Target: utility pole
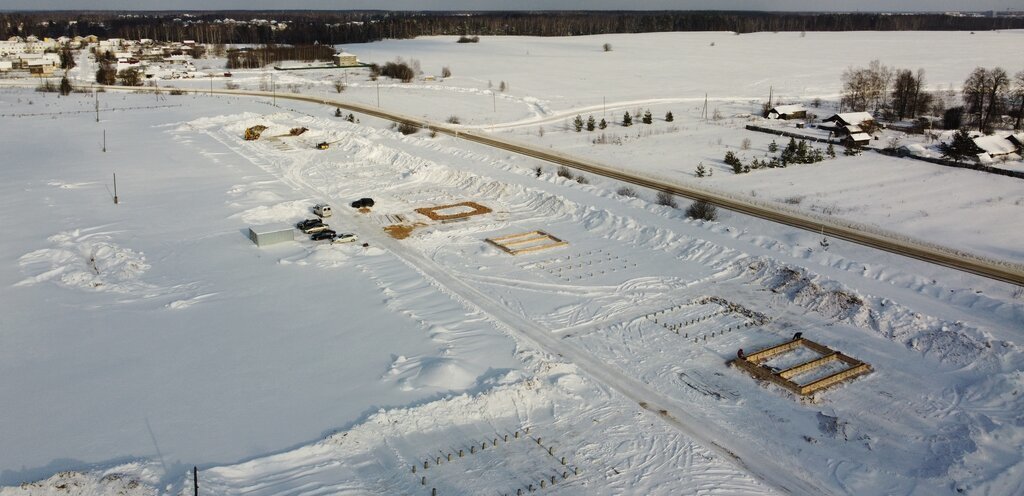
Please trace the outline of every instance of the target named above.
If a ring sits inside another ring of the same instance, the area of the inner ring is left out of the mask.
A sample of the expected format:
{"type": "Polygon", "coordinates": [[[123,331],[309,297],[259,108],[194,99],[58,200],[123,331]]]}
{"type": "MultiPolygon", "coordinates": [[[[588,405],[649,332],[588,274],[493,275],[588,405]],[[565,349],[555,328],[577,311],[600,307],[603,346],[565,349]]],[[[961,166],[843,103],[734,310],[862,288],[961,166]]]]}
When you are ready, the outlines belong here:
{"type": "Polygon", "coordinates": [[[117,172],[113,173],[114,189],[114,203],[115,205],[119,204],[119,197],[117,193],[116,177],[116,173],[117,172]]]}
{"type": "Polygon", "coordinates": [[[193,475],[194,475],[193,479],[194,485],[194,496],[199,496],[198,481],[198,470],[196,466],[194,466],[193,475]]]}
{"type": "Polygon", "coordinates": [[[99,113],[98,96],[98,92],[94,91],[95,104],[96,120],[97,124],[99,121],[99,113]]]}
{"type": "Polygon", "coordinates": [[[105,128],[103,131],[103,146],[102,150],[105,154],[106,150],[106,143],[105,132],[105,128]]]}
{"type": "Polygon", "coordinates": [[[497,113],[496,112],[496,94],[492,89],[492,100],[493,112],[497,113]]]}
{"type": "Polygon", "coordinates": [[[377,106],[379,109],[380,105],[380,84],[378,80],[377,82],[377,106]]]}
{"type": "Polygon", "coordinates": [[[276,82],[274,78],[274,74],[272,72],[271,76],[272,84],[272,97],[273,105],[276,106],[276,82]]]}
{"type": "Polygon", "coordinates": [[[212,71],[209,75],[210,83],[210,96],[212,96],[213,92],[213,74],[212,71]]]}

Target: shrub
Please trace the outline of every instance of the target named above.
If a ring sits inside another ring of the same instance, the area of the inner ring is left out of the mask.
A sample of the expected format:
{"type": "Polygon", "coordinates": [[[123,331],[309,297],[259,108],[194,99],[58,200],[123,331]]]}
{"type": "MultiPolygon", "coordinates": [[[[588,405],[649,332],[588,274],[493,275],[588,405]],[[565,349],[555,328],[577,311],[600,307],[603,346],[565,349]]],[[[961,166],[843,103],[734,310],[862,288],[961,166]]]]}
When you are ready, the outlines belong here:
{"type": "Polygon", "coordinates": [[[656,202],[658,205],[667,206],[673,208],[677,208],[677,204],[673,195],[670,193],[662,191],[659,191],[656,197],[656,202]]]}
{"type": "Polygon", "coordinates": [[[707,221],[712,221],[717,220],[718,215],[717,212],[717,208],[712,204],[702,200],[697,200],[688,207],[686,211],[687,216],[694,219],[701,219],[707,221]]]}
{"type": "Polygon", "coordinates": [[[229,81],[225,83],[225,88],[229,90],[236,90],[240,88],[240,85],[241,84],[229,81]]]}
{"type": "Polygon", "coordinates": [[[572,178],[573,176],[572,172],[568,167],[564,166],[560,166],[557,171],[556,173],[558,177],[568,178],[572,178]]]}
{"type": "Polygon", "coordinates": [[[461,120],[458,116],[452,115],[447,118],[446,122],[452,124],[461,124],[461,120]]]}
{"type": "Polygon", "coordinates": [[[479,41],[479,36],[474,36],[470,37],[463,35],[457,40],[457,43],[478,43],[479,41]]]}
{"type": "Polygon", "coordinates": [[[668,111],[665,116],[665,121],[668,122],[672,122],[674,121],[674,117],[671,111],[668,111]]]}
{"type": "Polygon", "coordinates": [[[535,176],[539,178],[542,175],[543,171],[542,167],[540,166],[536,166],[534,169],[535,176]]]}
{"type": "Polygon", "coordinates": [[[380,74],[393,79],[398,79],[405,83],[412,81],[416,74],[413,68],[404,62],[400,61],[386,63],[380,72],[380,74]]]}
{"type": "Polygon", "coordinates": [[[603,49],[603,51],[608,52],[612,51],[612,45],[609,43],[604,43],[602,47],[603,49]]]}
{"type": "Polygon", "coordinates": [[[590,184],[589,180],[584,176],[581,174],[575,177],[576,182],[580,184],[590,184]]]}
{"type": "Polygon", "coordinates": [[[621,196],[630,197],[634,198],[637,197],[637,192],[631,187],[627,186],[623,186],[618,189],[615,193],[621,196]]]}
{"type": "Polygon", "coordinates": [[[181,89],[171,89],[169,92],[170,95],[178,96],[186,94],[185,93],[185,91],[181,89]]]}
{"type": "Polygon", "coordinates": [[[451,71],[449,67],[446,66],[442,68],[441,77],[444,78],[448,78],[452,76],[452,75],[451,71]]]}
{"type": "Polygon", "coordinates": [[[740,145],[741,150],[749,150],[751,146],[751,140],[748,138],[744,138],[741,143],[741,147],[740,145]]]}
{"type": "Polygon", "coordinates": [[[400,122],[397,127],[398,131],[404,135],[409,135],[414,134],[420,130],[420,127],[414,124],[406,122],[400,122]]]}

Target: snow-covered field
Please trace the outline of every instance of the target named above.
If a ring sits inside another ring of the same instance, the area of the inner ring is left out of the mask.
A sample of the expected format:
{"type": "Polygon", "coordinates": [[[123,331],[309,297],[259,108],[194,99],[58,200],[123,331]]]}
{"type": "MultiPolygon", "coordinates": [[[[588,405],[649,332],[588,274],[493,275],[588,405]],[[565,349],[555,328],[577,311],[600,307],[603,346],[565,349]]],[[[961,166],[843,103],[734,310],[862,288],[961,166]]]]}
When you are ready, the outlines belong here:
{"type": "MultiPolygon", "coordinates": [[[[547,164],[424,132],[405,137],[372,118],[349,124],[321,105],[222,97],[101,93],[101,122],[95,122],[92,94],[65,98],[9,88],[0,92],[0,121],[9,142],[0,205],[6,235],[0,243],[0,486],[0,494],[191,494],[191,466],[198,465],[204,494],[431,494],[515,494],[530,488],[572,494],[753,494],[797,492],[853,494],[1018,494],[1024,491],[1024,360],[1020,348],[1024,301],[1016,288],[833,240],[825,251],[818,236],[722,211],[719,222],[692,221],[640,190],[638,199],[615,194],[619,184],[591,177],[588,185],[561,177],[547,164]],[[787,340],[795,331],[872,365],[873,373],[803,400],[725,365],[738,348],[755,349],[787,340]],[[258,249],[245,237],[249,226],[297,222],[320,200],[336,205],[330,225],[359,234],[359,243],[332,245],[305,240],[258,249]],[[539,229],[569,244],[513,257],[483,240],[539,229]],[[474,201],[493,212],[453,222],[431,222],[415,208],[474,201]],[[399,218],[415,228],[409,238],[394,240],[381,229],[399,218]],[[346,204],[365,195],[377,200],[372,212],[357,213],[346,204]],[[240,139],[246,126],[269,126],[257,142],[240,139]],[[292,138],[287,130],[301,125],[310,131],[292,138]],[[112,202],[115,171],[120,205],[112,202]]],[[[1021,33],[663,34],[556,39],[486,38],[471,47],[436,38],[345,47],[366,59],[418,58],[425,70],[450,64],[452,80],[381,87],[382,107],[443,120],[449,115],[522,139],[688,182],[698,161],[715,169],[710,186],[780,201],[1020,263],[1021,234],[1012,221],[1024,204],[1019,180],[869,154],[732,176],[719,159],[749,136],[751,155],[764,152],[772,138],[742,130],[743,117],[703,123],[696,108],[708,86],[726,116],[747,112],[770,84],[787,99],[835,94],[841,69],[869,61],[815,56],[853,41],[888,64],[926,68],[934,81],[957,82],[990,51],[1019,44],[1021,33]],[[676,113],[677,123],[655,122],[653,132],[616,128],[623,145],[593,145],[593,136],[562,129],[566,116],[598,112],[606,89],[610,115],[638,107],[676,113]],[[754,65],[762,75],[776,69],[785,76],[743,80],[740,70],[754,65]],[[511,88],[493,100],[486,81],[511,88]],[[664,65],[676,51],[685,64],[664,65]],[[815,63],[799,64],[802,49],[815,63]]],[[[305,92],[372,103],[376,84],[353,72],[345,94],[328,94],[327,73],[277,73],[278,83],[305,92]]],[[[235,80],[254,87],[263,75],[240,71],[235,80]]]]}

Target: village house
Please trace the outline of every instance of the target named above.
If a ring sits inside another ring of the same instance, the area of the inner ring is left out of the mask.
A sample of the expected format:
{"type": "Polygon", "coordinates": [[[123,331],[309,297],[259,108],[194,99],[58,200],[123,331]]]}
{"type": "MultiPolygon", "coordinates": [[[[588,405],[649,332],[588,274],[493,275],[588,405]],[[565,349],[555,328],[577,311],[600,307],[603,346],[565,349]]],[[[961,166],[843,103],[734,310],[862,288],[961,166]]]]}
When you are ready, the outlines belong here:
{"type": "Polygon", "coordinates": [[[865,131],[865,127],[869,129],[875,127],[875,121],[873,116],[867,112],[852,112],[848,113],[838,113],[828,118],[824,119],[818,127],[822,129],[830,132],[830,138],[835,137],[841,142],[847,145],[865,145],[869,143],[871,138],[870,134],[865,131]]]}
{"type": "Polygon", "coordinates": [[[339,67],[346,67],[359,66],[357,56],[353,54],[345,52],[334,54],[333,58],[335,65],[339,67]]]}
{"type": "Polygon", "coordinates": [[[795,119],[805,119],[807,116],[807,110],[801,105],[778,105],[769,111],[766,117],[769,119],[780,119],[784,120],[795,119]]]}

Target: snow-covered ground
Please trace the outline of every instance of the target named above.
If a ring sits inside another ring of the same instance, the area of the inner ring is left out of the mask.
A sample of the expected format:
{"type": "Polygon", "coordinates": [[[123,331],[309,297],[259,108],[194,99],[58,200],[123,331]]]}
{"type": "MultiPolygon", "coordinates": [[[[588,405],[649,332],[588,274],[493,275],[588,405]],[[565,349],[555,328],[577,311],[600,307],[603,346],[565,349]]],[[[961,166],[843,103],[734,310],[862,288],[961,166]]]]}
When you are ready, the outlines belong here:
{"type": "MultiPolygon", "coordinates": [[[[349,124],[318,105],[196,95],[101,94],[101,122],[95,122],[92,94],[65,98],[9,88],[0,92],[0,122],[10,143],[0,213],[9,229],[0,244],[0,398],[0,494],[190,494],[193,464],[208,494],[431,494],[513,494],[533,488],[572,494],[757,494],[795,491],[849,494],[1018,494],[1024,490],[1024,377],[1020,343],[1024,304],[1017,288],[833,240],[824,250],[818,236],[723,211],[718,222],[689,221],[679,210],[655,205],[650,191],[622,197],[616,183],[590,176],[590,185],[559,177],[551,165],[424,132],[405,137],[372,118],[349,124]],[[788,340],[794,331],[871,364],[873,373],[803,400],[724,365],[741,348],[749,350],[788,340]],[[329,245],[305,240],[257,249],[246,237],[248,226],[297,222],[320,200],[336,205],[330,225],[359,234],[359,244],[329,245]],[[569,244],[513,257],[483,240],[539,229],[569,244]],[[464,201],[481,203],[493,212],[453,222],[432,222],[414,209],[464,201]],[[414,228],[409,238],[394,240],[381,229],[399,218],[414,228]],[[377,200],[370,213],[357,213],[346,204],[365,195],[377,200]],[[245,127],[269,126],[259,141],[242,141],[245,127]],[[310,130],[297,138],[285,135],[300,125],[310,130]],[[112,204],[114,172],[120,203],[112,204]]],[[[770,80],[750,86],[703,54],[665,76],[654,68],[685,40],[696,54],[717,48],[758,61],[755,47],[776,43],[776,50],[827,50],[860,37],[863,49],[894,65],[919,65],[954,83],[971,69],[946,60],[990,66],[961,44],[1010,45],[1021,33],[954,33],[662,34],[559,39],[485,38],[473,47],[438,38],[346,47],[364,59],[419,58],[424,67],[452,65],[453,82],[382,86],[382,107],[443,119],[452,113],[518,138],[687,182],[699,161],[716,170],[708,185],[849,218],[1016,262],[1024,260],[1012,219],[1024,201],[1015,179],[870,154],[733,176],[719,161],[725,150],[763,155],[772,137],[742,130],[743,118],[770,80]],[[562,129],[566,116],[599,112],[603,88],[617,109],[673,110],[678,122],[614,129],[624,144],[594,145],[593,135],[562,129]],[[705,85],[718,84],[723,120],[704,122],[699,115],[705,85]],[[506,81],[511,89],[493,100],[485,81],[506,81]],[[943,64],[927,54],[949,48],[943,64]],[[492,123],[476,116],[497,107],[492,123]],[[926,40],[932,51],[906,41],[926,40]]],[[[868,60],[821,59],[804,72],[789,54],[759,68],[787,74],[774,88],[790,98],[835,93],[841,68],[868,60]]],[[[353,73],[345,94],[327,94],[330,74],[275,73],[299,91],[367,101],[377,88],[353,73]]],[[[256,86],[264,76],[240,71],[234,80],[256,86]]]]}

